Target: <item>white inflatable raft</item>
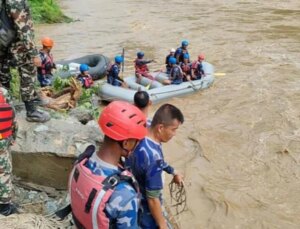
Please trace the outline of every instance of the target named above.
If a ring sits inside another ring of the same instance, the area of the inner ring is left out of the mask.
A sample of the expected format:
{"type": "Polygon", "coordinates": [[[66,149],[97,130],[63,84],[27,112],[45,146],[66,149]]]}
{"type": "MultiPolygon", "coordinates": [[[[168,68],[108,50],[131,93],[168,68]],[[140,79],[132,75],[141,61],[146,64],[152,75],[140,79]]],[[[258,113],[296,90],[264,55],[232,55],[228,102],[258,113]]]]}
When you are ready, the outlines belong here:
{"type": "Polygon", "coordinates": [[[140,83],[141,84],[136,83],[136,77],[134,76],[125,77],[124,80],[129,85],[130,89],[115,86],[105,83],[100,87],[99,94],[103,100],[107,101],[111,101],[120,100],[127,101],[133,103],[134,94],[138,89],[147,91],[148,92],[153,103],[157,103],[163,100],[181,96],[192,93],[195,93],[203,89],[205,89],[211,86],[214,80],[214,70],[213,66],[209,63],[203,61],[203,68],[206,76],[199,80],[184,82],[178,85],[167,85],[165,86],[159,83],[168,78],[167,74],[158,72],[159,73],[151,73],[157,81],[152,81],[144,77],[140,83]]]}

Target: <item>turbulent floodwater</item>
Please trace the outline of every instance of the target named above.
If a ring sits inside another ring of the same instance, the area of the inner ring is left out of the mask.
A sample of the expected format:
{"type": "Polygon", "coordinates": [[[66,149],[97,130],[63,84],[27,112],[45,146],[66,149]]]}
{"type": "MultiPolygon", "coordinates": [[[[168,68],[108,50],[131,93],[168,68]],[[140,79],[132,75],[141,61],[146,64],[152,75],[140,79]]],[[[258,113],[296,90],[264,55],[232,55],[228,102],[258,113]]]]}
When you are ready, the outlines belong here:
{"type": "Polygon", "coordinates": [[[277,1],[252,1],[216,0],[210,1],[194,0],[186,1],[172,0],[168,1],[124,0],[111,1],[107,0],[62,0],[61,3],[68,15],[81,21],[73,23],[37,27],[37,38],[46,35],[53,37],[56,42],[53,52],[57,59],[66,58],[99,52],[111,57],[120,52],[124,46],[126,53],[126,74],[133,73],[133,60],[138,49],[145,51],[147,57],[156,59],[157,63],[150,66],[152,70],[160,69],[169,49],[178,47],[182,39],[188,39],[190,43],[189,50],[194,60],[200,51],[205,53],[208,61],[215,65],[216,72],[224,72],[228,75],[216,77],[213,88],[182,98],[175,98],[169,101],[183,110],[186,120],[173,140],[164,146],[167,160],[185,175],[188,197],[188,211],[176,218],[182,228],[200,229],[205,228],[286,228],[300,228],[300,95],[300,61],[300,2],[295,0],[277,1]]]}

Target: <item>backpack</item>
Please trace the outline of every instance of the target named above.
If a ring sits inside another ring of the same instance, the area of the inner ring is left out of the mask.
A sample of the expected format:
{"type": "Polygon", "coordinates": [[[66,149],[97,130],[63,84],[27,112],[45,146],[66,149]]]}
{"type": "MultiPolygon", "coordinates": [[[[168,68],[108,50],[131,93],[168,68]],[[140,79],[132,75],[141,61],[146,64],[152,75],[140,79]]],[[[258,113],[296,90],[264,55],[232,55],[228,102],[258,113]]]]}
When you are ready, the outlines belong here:
{"type": "Polygon", "coordinates": [[[16,37],[16,32],[14,28],[13,23],[11,19],[7,14],[5,6],[5,0],[0,0],[1,1],[0,6],[0,56],[3,56],[5,53],[5,51],[10,45],[16,37]]]}

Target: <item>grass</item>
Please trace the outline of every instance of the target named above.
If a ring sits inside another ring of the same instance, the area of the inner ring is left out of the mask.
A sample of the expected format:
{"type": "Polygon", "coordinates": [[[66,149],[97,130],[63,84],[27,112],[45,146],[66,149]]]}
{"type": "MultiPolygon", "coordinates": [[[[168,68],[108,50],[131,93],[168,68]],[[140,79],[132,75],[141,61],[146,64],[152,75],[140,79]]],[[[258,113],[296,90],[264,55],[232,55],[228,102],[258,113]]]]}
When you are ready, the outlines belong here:
{"type": "Polygon", "coordinates": [[[12,77],[10,84],[10,94],[14,100],[15,99],[21,101],[20,88],[20,79],[19,74],[17,69],[13,68],[10,69],[10,70],[12,77]]]}
{"type": "Polygon", "coordinates": [[[72,22],[73,20],[67,16],[63,14],[56,0],[29,0],[30,5],[33,19],[36,23],[50,23],[48,24],[55,23],[68,22],[72,22]]]}

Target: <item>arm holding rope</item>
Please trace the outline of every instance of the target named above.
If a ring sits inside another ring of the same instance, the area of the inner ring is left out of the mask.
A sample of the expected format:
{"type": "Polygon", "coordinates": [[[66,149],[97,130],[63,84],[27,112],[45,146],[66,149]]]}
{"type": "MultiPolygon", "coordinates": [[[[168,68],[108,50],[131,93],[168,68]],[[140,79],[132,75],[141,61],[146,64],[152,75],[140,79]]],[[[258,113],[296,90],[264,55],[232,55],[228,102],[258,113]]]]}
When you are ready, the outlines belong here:
{"type": "Polygon", "coordinates": [[[173,179],[172,181],[176,183],[176,184],[181,186],[183,183],[183,176],[176,172],[174,168],[166,162],[164,161],[163,167],[163,171],[164,171],[169,174],[173,175],[173,179]]]}

